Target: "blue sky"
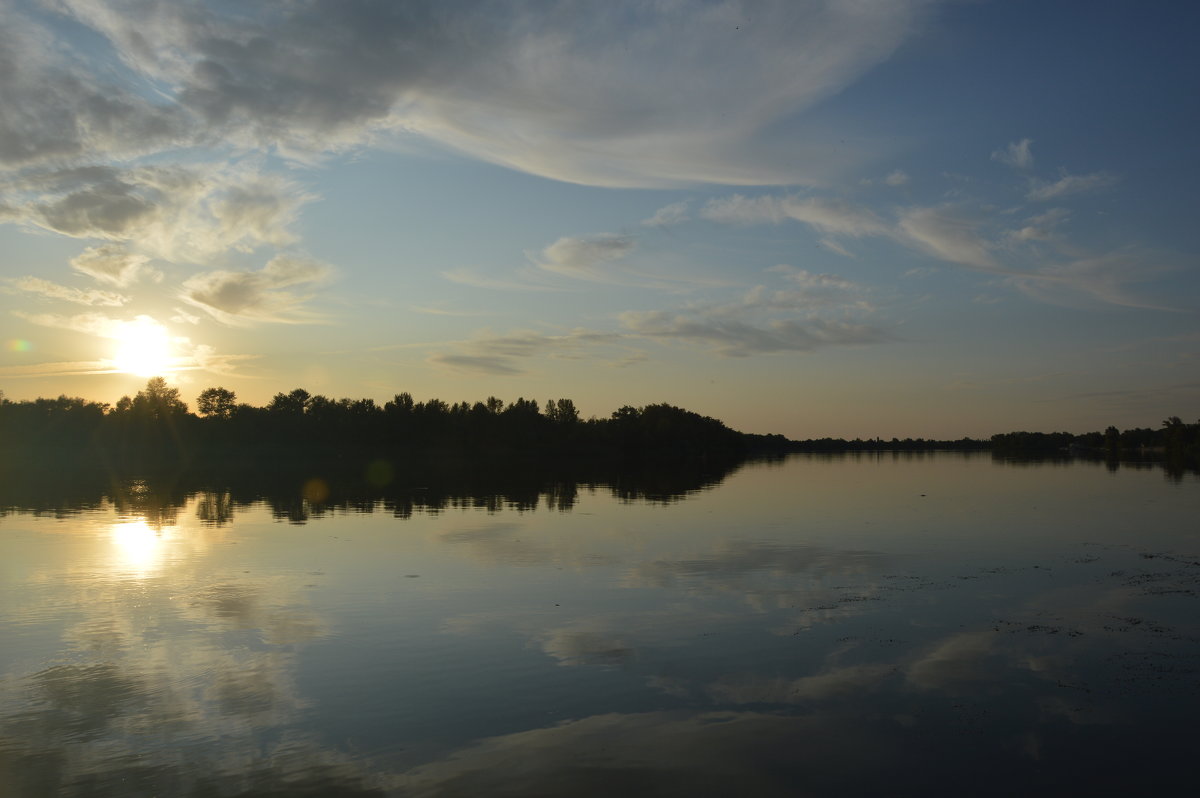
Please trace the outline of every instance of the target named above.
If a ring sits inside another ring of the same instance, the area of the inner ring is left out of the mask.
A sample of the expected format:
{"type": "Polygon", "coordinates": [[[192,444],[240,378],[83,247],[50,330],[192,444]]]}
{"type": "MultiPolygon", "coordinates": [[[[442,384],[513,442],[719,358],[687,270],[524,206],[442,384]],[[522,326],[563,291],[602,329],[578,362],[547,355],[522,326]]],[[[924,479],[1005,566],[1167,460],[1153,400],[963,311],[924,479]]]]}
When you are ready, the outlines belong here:
{"type": "Polygon", "coordinates": [[[1021,428],[1069,430],[1154,425],[1169,414],[1193,418],[1200,394],[1196,202],[1199,66],[1190,39],[1200,12],[1177,3],[889,2],[406,3],[360,2],[219,3],[0,0],[0,366],[0,387],[10,399],[65,393],[111,403],[161,372],[191,401],[202,388],[222,384],[256,405],[293,386],[333,396],[459,400],[572,397],[585,414],[606,415],[620,405],[666,401],[718,417],[740,430],[807,436],[959,437],[1021,428]]]}

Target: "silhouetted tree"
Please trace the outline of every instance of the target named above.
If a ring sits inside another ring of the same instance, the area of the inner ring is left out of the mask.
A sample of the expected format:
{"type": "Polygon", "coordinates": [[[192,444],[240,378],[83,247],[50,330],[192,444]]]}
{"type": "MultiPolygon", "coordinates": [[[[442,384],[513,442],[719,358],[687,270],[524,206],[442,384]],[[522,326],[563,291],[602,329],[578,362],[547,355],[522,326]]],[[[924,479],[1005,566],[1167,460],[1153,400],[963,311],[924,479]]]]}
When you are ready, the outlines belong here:
{"type": "Polygon", "coordinates": [[[201,415],[225,419],[231,417],[237,404],[236,395],[233,391],[220,387],[204,389],[197,398],[197,410],[201,415]]]}
{"type": "Polygon", "coordinates": [[[549,420],[557,424],[572,424],[579,421],[579,414],[572,400],[568,399],[549,399],[546,404],[546,415],[549,420]]]}
{"type": "Polygon", "coordinates": [[[310,394],[302,388],[297,388],[287,394],[277,393],[266,408],[273,413],[292,416],[302,415],[305,411],[311,398],[310,394]]]}
{"type": "Polygon", "coordinates": [[[162,419],[181,417],[188,413],[187,405],[181,400],[179,389],[169,386],[163,377],[157,376],[149,379],[145,389],[139,392],[132,400],[131,409],[135,415],[151,418],[162,419]]]}

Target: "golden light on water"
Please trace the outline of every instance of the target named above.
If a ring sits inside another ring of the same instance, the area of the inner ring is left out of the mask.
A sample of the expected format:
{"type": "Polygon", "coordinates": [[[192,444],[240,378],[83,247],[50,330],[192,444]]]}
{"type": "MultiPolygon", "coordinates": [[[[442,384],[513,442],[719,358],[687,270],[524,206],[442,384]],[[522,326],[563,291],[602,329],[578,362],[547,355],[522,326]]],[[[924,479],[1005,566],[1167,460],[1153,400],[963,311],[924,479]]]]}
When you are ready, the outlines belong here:
{"type": "Polygon", "coordinates": [[[147,316],[139,316],[135,321],[123,323],[114,336],[118,344],[112,364],[118,371],[144,377],[156,376],[172,371],[176,361],[173,351],[172,341],[165,327],[147,316]]]}
{"type": "Polygon", "coordinates": [[[110,527],[110,538],[114,546],[116,563],[121,569],[143,575],[156,570],[162,565],[168,540],[173,536],[173,529],[167,528],[156,529],[151,527],[144,518],[131,518],[118,521],[110,527]]]}

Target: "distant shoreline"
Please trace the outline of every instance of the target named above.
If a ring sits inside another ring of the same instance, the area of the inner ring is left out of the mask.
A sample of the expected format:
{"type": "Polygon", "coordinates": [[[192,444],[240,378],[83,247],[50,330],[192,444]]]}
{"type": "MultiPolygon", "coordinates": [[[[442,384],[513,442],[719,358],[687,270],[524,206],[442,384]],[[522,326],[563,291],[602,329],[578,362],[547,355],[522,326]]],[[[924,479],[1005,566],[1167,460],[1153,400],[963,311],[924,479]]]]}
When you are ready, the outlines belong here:
{"type": "Polygon", "coordinates": [[[247,462],[261,467],[298,461],[387,460],[449,461],[453,459],[643,461],[745,457],[791,453],[959,451],[989,451],[1004,456],[1052,456],[1068,454],[1115,459],[1157,459],[1186,465],[1200,461],[1200,422],[1189,424],[1173,415],[1158,427],[1083,433],[1008,432],[981,439],[789,439],[781,435],[738,432],[716,419],[664,403],[621,407],[606,418],[582,418],[571,399],[550,399],[544,404],[522,398],[507,404],[494,397],[472,403],[419,402],[402,392],[380,407],[372,399],[332,399],[299,389],[277,395],[263,408],[237,402],[234,392],[215,387],[200,392],[195,415],[162,377],[154,377],[133,397],[122,397],[114,406],[73,397],[14,401],[0,397],[0,451],[12,462],[62,462],[85,459],[118,468],[175,463],[208,466],[247,462]]]}

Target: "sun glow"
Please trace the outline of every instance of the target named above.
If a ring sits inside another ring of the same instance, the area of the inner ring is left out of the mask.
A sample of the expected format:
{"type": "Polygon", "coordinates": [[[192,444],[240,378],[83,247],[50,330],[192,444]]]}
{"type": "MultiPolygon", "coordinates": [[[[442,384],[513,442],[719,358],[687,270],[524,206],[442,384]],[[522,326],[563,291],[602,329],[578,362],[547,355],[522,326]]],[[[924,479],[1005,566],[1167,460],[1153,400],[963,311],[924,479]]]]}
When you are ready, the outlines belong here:
{"type": "Polygon", "coordinates": [[[135,321],[123,323],[114,336],[119,343],[113,360],[114,366],[118,371],[144,377],[157,376],[174,370],[175,360],[172,341],[165,327],[147,316],[139,316],[135,321]]]}
{"type": "Polygon", "coordinates": [[[115,559],[120,570],[141,576],[157,570],[162,566],[166,545],[172,536],[174,530],[169,528],[157,529],[151,527],[144,518],[128,518],[113,524],[110,531],[112,541],[115,548],[115,559]]]}

